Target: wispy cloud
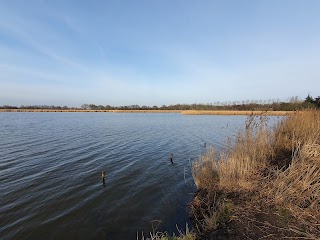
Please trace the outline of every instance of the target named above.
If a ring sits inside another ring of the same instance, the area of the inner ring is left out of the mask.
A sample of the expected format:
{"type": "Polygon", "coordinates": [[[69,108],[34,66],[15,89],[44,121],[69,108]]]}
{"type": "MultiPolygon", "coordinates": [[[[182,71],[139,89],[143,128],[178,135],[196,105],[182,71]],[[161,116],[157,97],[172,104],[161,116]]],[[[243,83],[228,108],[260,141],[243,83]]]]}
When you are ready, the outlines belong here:
{"type": "MultiPolygon", "coordinates": [[[[319,76],[320,34],[311,29],[320,23],[320,17],[310,10],[309,15],[303,18],[294,8],[296,2],[289,10],[297,15],[292,15],[288,12],[273,12],[271,4],[264,6],[254,3],[241,7],[243,11],[253,11],[247,12],[230,11],[230,5],[222,3],[206,3],[202,6],[191,3],[183,5],[173,4],[172,9],[166,10],[165,3],[149,4],[136,6],[106,3],[100,6],[93,5],[90,13],[84,3],[74,5],[69,3],[41,2],[31,2],[32,7],[24,3],[0,2],[0,92],[1,100],[18,104],[26,102],[62,102],[80,105],[85,102],[119,105],[123,104],[158,105],[164,104],[223,101],[227,100],[264,99],[297,95],[301,97],[308,93],[319,95],[320,87],[317,83],[319,76]],[[273,19],[269,21],[269,14],[273,14],[273,19]],[[279,16],[290,19],[286,21],[279,16]]],[[[280,4],[277,11],[285,8],[280,4]]]]}

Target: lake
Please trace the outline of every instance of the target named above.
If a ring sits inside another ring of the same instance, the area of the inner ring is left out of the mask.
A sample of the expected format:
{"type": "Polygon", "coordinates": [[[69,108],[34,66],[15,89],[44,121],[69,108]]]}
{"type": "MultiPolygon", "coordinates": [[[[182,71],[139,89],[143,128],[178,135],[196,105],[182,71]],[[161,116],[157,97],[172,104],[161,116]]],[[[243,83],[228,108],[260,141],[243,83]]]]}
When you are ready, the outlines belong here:
{"type": "Polygon", "coordinates": [[[245,126],[246,116],[193,116],[174,113],[5,113],[0,113],[0,229],[0,239],[134,239],[143,232],[146,237],[153,227],[160,231],[176,232],[176,225],[183,230],[190,222],[187,212],[187,204],[192,200],[195,189],[189,164],[194,161],[212,145],[219,149],[223,147],[228,137],[234,138],[237,131],[245,126]],[[106,172],[106,185],[101,182],[101,172],[104,168],[106,172]],[[174,157],[172,165],[169,158],[172,152],[174,157]]]}

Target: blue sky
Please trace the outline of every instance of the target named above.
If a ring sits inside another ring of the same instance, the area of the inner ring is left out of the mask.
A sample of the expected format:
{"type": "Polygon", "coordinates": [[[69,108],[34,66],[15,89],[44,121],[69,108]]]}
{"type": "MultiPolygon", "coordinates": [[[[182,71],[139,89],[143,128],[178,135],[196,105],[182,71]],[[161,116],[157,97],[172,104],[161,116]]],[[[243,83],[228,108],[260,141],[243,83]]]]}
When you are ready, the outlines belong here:
{"type": "Polygon", "coordinates": [[[189,0],[103,1],[30,0],[26,1],[0,0],[0,104],[18,105],[40,104],[78,106],[84,103],[90,103],[106,105],[155,105],[183,103],[207,103],[233,100],[287,98],[295,95],[303,98],[309,93],[315,97],[320,94],[320,1],[268,0],[261,1],[255,0],[193,1],[189,0]]]}

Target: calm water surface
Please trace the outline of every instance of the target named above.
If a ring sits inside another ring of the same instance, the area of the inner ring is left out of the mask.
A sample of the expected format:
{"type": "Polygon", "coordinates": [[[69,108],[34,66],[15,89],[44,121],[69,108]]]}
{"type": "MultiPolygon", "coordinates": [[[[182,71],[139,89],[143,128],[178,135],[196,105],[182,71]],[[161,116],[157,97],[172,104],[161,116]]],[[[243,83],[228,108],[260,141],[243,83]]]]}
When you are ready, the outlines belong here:
{"type": "Polygon", "coordinates": [[[152,230],[152,222],[156,225],[161,221],[158,229],[162,231],[175,232],[177,223],[182,230],[189,221],[186,208],[192,197],[195,190],[190,169],[190,162],[195,160],[205,151],[204,142],[208,148],[214,144],[218,149],[223,147],[226,139],[235,135],[236,131],[243,128],[246,116],[189,116],[177,114],[101,113],[0,113],[0,239],[136,239],[136,234],[144,231],[145,235],[152,230]],[[106,186],[101,183],[101,169],[106,169],[106,186]],[[169,158],[171,152],[174,156],[174,164],[171,164],[169,158]]]}

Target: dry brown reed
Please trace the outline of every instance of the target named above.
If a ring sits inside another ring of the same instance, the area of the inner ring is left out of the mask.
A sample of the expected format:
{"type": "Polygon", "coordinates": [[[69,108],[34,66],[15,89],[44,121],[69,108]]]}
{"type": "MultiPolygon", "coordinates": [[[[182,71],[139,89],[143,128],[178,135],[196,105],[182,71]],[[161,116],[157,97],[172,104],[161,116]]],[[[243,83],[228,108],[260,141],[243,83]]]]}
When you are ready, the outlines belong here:
{"type": "Polygon", "coordinates": [[[293,111],[251,111],[233,110],[185,110],[181,112],[181,114],[188,115],[256,115],[275,116],[283,116],[290,115],[294,113],[293,111]]]}
{"type": "Polygon", "coordinates": [[[202,194],[198,194],[191,204],[190,203],[189,210],[191,215],[194,219],[194,226],[198,234],[203,235],[207,233],[213,232],[219,225],[223,225],[231,219],[232,212],[233,206],[231,202],[227,201],[221,193],[213,192],[202,192],[202,194]]]}
{"type": "Polygon", "coordinates": [[[302,146],[306,144],[312,144],[316,143],[319,144],[320,138],[320,111],[306,111],[304,112],[300,112],[292,115],[287,118],[283,121],[278,124],[275,130],[275,147],[281,149],[285,148],[285,149],[293,151],[297,148],[302,146]]]}
{"type": "Polygon", "coordinates": [[[320,159],[310,158],[302,155],[295,156],[290,166],[283,171],[279,170],[273,179],[264,186],[263,195],[268,196],[277,205],[289,209],[293,215],[299,218],[302,217],[312,218],[320,222],[320,159]]]}
{"type": "Polygon", "coordinates": [[[186,224],[186,231],[184,232],[177,227],[179,226],[176,226],[179,233],[179,236],[169,236],[165,231],[164,233],[156,231],[154,228],[153,232],[151,232],[150,231],[149,236],[144,236],[143,232],[140,237],[138,233],[137,236],[137,240],[194,240],[196,239],[196,235],[191,231],[190,232],[188,224],[186,224]]]}
{"type": "Polygon", "coordinates": [[[198,162],[193,163],[193,174],[195,183],[198,189],[205,189],[209,191],[216,190],[223,190],[231,191],[248,190],[253,189],[256,183],[260,178],[260,171],[266,167],[266,158],[273,155],[272,140],[272,132],[268,129],[267,122],[267,118],[263,117],[250,116],[247,121],[245,131],[238,134],[234,145],[229,147],[227,151],[217,154],[213,148],[201,157],[198,162]]]}
{"type": "Polygon", "coordinates": [[[278,206],[289,209],[292,215],[298,219],[305,222],[309,227],[313,227],[320,235],[320,111],[307,111],[289,117],[279,124],[275,131],[275,148],[278,152],[282,150],[293,152],[290,164],[287,168],[276,169],[274,173],[268,177],[268,181],[265,182],[262,194],[278,206]]]}
{"type": "Polygon", "coordinates": [[[320,111],[305,111],[293,114],[285,118],[278,123],[274,129],[268,128],[266,118],[260,116],[259,118],[252,116],[248,118],[245,131],[239,133],[234,143],[225,151],[219,154],[213,149],[201,156],[197,162],[193,163],[193,174],[195,183],[198,189],[208,192],[260,192],[260,198],[270,205],[276,206],[280,209],[288,209],[292,215],[307,227],[307,230],[320,235],[320,111]]]}

